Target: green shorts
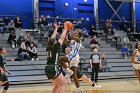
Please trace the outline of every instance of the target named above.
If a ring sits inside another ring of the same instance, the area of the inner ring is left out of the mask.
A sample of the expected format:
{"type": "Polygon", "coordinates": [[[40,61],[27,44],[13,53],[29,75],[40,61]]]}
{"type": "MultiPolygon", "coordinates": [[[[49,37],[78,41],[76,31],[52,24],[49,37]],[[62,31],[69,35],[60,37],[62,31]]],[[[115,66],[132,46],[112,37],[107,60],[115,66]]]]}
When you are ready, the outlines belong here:
{"type": "Polygon", "coordinates": [[[49,65],[48,64],[45,68],[45,74],[48,78],[49,79],[55,79],[61,74],[61,70],[59,66],[49,65]]]}
{"type": "Polygon", "coordinates": [[[77,70],[77,76],[79,80],[83,75],[81,72],[82,71],[77,70]]]}

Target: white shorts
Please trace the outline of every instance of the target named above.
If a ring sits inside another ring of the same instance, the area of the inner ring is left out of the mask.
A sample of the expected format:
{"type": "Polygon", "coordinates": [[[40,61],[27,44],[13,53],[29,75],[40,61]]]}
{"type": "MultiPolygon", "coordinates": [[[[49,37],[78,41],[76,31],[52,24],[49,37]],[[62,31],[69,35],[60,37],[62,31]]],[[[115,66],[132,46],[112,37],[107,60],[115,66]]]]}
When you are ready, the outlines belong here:
{"type": "Polygon", "coordinates": [[[77,55],[74,57],[70,60],[69,59],[70,63],[70,65],[69,63],[70,67],[74,66],[78,67],[79,59],[80,58],[79,55],[77,55]]]}
{"type": "Polygon", "coordinates": [[[136,69],[140,70],[140,64],[134,64],[133,62],[133,67],[136,69]]]}

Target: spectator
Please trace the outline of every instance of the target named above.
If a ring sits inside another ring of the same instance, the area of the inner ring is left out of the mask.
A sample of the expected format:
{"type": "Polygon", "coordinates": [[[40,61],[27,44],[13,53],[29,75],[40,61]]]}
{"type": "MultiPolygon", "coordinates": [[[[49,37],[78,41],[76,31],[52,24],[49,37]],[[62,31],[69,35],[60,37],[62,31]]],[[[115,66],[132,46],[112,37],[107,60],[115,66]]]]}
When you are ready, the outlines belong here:
{"type": "Polygon", "coordinates": [[[25,41],[26,45],[26,46],[30,46],[30,44],[32,40],[30,36],[30,33],[26,33],[25,41]]]}
{"type": "Polygon", "coordinates": [[[92,48],[92,49],[96,47],[97,47],[98,49],[99,45],[96,35],[95,34],[93,38],[91,38],[90,43],[90,48],[92,48]]]}
{"type": "Polygon", "coordinates": [[[129,58],[129,56],[127,44],[123,46],[121,50],[122,53],[122,57],[125,58],[129,58]]]}
{"type": "Polygon", "coordinates": [[[30,56],[32,61],[36,60],[34,59],[38,60],[37,50],[33,42],[31,42],[29,47],[28,48],[28,52],[30,56]]]}
{"type": "Polygon", "coordinates": [[[127,46],[131,44],[130,43],[128,36],[127,38],[127,35],[126,35],[123,40],[124,41],[124,45],[128,44],[127,45],[127,46]]]}
{"type": "Polygon", "coordinates": [[[2,93],[7,93],[9,86],[9,82],[7,77],[6,72],[10,75],[12,74],[10,72],[5,65],[6,63],[6,56],[5,58],[7,51],[6,53],[6,48],[2,47],[0,47],[0,85],[3,86],[4,86],[3,91],[2,93]]]}
{"type": "Polygon", "coordinates": [[[8,25],[9,26],[9,30],[10,32],[14,31],[15,33],[15,25],[14,20],[11,20],[8,25]]]}
{"type": "Polygon", "coordinates": [[[106,55],[104,53],[101,58],[101,71],[103,72],[107,72],[111,70],[111,66],[108,66],[107,60],[106,59],[106,55]]]}
{"type": "Polygon", "coordinates": [[[25,38],[24,38],[23,34],[20,34],[19,38],[18,39],[17,44],[20,46],[22,42],[25,42],[25,38]]]}
{"type": "Polygon", "coordinates": [[[15,22],[15,27],[18,28],[22,28],[22,23],[19,17],[16,17],[15,22]]]}
{"type": "Polygon", "coordinates": [[[27,49],[25,45],[25,42],[22,42],[20,47],[18,51],[18,59],[20,59],[22,61],[26,60],[30,60],[30,57],[28,53],[27,49]]]}
{"type": "Polygon", "coordinates": [[[43,25],[46,26],[48,25],[48,22],[46,18],[44,17],[43,16],[42,21],[43,25]]]}
{"type": "Polygon", "coordinates": [[[90,65],[92,69],[91,77],[91,81],[93,81],[94,80],[94,76],[95,74],[95,81],[96,83],[98,79],[98,75],[99,69],[101,65],[100,54],[99,56],[97,48],[94,48],[94,52],[90,57],[90,65]]]}
{"type": "Polygon", "coordinates": [[[113,27],[112,22],[112,20],[109,20],[109,26],[108,31],[108,35],[114,35],[113,27]]]}
{"type": "Polygon", "coordinates": [[[3,32],[3,29],[4,23],[2,18],[0,18],[0,32],[3,32]]]}
{"type": "Polygon", "coordinates": [[[107,36],[109,25],[109,20],[107,19],[104,26],[104,34],[105,32],[107,36]]]}
{"type": "Polygon", "coordinates": [[[82,30],[83,36],[86,38],[89,36],[88,33],[87,29],[84,27],[82,30]]]}
{"type": "Polygon", "coordinates": [[[124,17],[122,17],[122,21],[120,25],[120,30],[123,30],[125,34],[127,26],[126,24],[126,21],[124,17]]]}
{"type": "Polygon", "coordinates": [[[130,41],[136,40],[135,39],[131,34],[132,32],[130,28],[128,28],[126,33],[130,41]]]}
{"type": "Polygon", "coordinates": [[[107,35],[114,35],[113,26],[112,25],[112,21],[107,19],[105,23],[104,30],[104,31],[106,34],[107,35]]]}
{"type": "Polygon", "coordinates": [[[94,26],[93,24],[90,30],[89,35],[92,36],[96,35],[97,37],[98,34],[96,30],[95,31],[94,26]]]}
{"type": "Polygon", "coordinates": [[[6,30],[6,32],[10,32],[8,31],[9,27],[8,25],[10,21],[8,17],[5,17],[3,21],[4,21],[4,25],[3,30],[6,30]]]}
{"type": "Polygon", "coordinates": [[[12,44],[12,48],[15,48],[16,46],[16,36],[15,32],[12,32],[9,36],[7,42],[10,44],[12,44]]]}

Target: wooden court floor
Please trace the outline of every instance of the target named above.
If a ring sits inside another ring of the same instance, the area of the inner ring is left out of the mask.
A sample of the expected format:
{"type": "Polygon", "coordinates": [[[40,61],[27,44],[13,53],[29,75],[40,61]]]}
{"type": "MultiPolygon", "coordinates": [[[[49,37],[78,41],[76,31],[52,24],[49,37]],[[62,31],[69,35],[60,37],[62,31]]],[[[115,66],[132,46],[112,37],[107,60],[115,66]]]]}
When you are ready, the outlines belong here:
{"type": "MultiPolygon", "coordinates": [[[[94,88],[91,86],[89,86],[84,83],[82,83],[81,88],[85,91],[82,93],[140,93],[140,85],[137,80],[125,80],[121,81],[111,81],[99,82],[98,84],[102,85],[102,87],[100,88],[94,88]]],[[[18,86],[11,86],[11,89],[10,87],[8,93],[51,93],[51,91],[53,87],[51,84],[47,84],[43,85],[34,85],[18,86]]],[[[75,89],[76,89],[74,84],[70,84],[69,86],[68,84],[67,93],[76,93],[75,89]]],[[[2,87],[0,90],[1,93],[2,89],[2,87]]]]}

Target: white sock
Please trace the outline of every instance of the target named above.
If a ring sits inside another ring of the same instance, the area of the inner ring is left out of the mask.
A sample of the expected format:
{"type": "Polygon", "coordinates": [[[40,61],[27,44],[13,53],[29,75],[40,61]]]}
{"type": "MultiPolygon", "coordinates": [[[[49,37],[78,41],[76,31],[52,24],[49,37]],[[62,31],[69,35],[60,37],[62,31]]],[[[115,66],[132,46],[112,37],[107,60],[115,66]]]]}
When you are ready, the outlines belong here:
{"type": "Polygon", "coordinates": [[[68,68],[66,68],[66,71],[70,71],[70,69],[68,68]]]}
{"type": "Polygon", "coordinates": [[[78,87],[77,90],[78,88],[78,90],[82,88],[78,87]]]}

